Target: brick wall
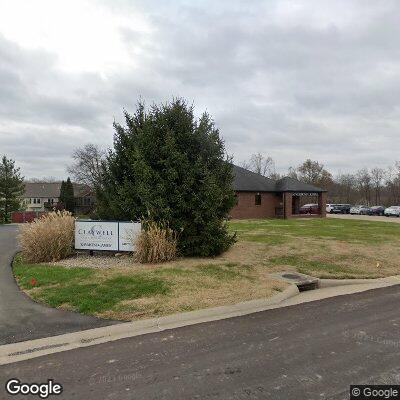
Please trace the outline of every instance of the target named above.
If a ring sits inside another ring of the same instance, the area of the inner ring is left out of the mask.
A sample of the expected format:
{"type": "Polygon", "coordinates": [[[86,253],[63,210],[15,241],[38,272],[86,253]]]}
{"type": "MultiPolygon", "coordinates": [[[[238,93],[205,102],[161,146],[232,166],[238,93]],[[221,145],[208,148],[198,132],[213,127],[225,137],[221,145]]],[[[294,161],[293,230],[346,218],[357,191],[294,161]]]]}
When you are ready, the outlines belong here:
{"type": "Polygon", "coordinates": [[[319,194],[318,199],[318,204],[320,211],[321,216],[322,218],[326,217],[326,211],[327,193],[325,192],[323,192],[319,194]]]}
{"type": "Polygon", "coordinates": [[[237,196],[238,202],[232,209],[230,213],[230,217],[234,219],[261,218],[271,218],[275,217],[275,207],[281,207],[282,198],[280,194],[270,193],[264,192],[237,192],[237,196]],[[261,194],[261,205],[255,205],[255,197],[257,193],[261,194]]]}
{"type": "Polygon", "coordinates": [[[283,194],[284,202],[284,218],[291,218],[292,216],[292,193],[288,192],[286,192],[283,194]]]}

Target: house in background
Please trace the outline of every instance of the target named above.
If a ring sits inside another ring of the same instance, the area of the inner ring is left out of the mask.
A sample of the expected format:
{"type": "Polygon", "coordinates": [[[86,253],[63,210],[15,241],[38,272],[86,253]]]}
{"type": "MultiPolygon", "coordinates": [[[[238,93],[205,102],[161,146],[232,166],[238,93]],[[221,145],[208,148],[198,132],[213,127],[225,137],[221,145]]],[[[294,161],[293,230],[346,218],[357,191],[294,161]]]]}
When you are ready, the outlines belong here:
{"type": "MultiPolygon", "coordinates": [[[[58,208],[61,186],[61,182],[25,182],[25,192],[22,199],[22,208],[26,211],[50,211],[58,208]]],[[[83,184],[73,183],[75,202],[75,213],[80,214],[84,214],[88,213],[92,210],[95,203],[95,196],[93,190],[89,187],[83,184]]]]}
{"type": "Polygon", "coordinates": [[[278,217],[282,218],[303,217],[326,217],[326,190],[299,181],[289,177],[285,177],[279,180],[273,180],[234,165],[234,188],[236,195],[237,202],[230,212],[230,217],[236,219],[259,218],[271,218],[278,217]],[[318,205],[316,214],[300,214],[300,208],[303,198],[318,205]]]}
{"type": "MultiPolygon", "coordinates": [[[[236,204],[230,212],[230,218],[239,219],[311,217],[326,217],[326,190],[304,183],[292,178],[287,177],[277,180],[270,179],[237,166],[233,165],[234,177],[234,189],[236,196],[236,204]],[[305,201],[317,204],[316,214],[300,214],[300,207],[305,201]]],[[[53,210],[58,208],[61,185],[61,182],[25,182],[25,193],[22,200],[22,208],[27,211],[35,211],[40,212],[53,210]]],[[[95,203],[95,195],[92,189],[85,185],[73,183],[75,202],[75,214],[88,214],[93,210],[95,203]]]]}

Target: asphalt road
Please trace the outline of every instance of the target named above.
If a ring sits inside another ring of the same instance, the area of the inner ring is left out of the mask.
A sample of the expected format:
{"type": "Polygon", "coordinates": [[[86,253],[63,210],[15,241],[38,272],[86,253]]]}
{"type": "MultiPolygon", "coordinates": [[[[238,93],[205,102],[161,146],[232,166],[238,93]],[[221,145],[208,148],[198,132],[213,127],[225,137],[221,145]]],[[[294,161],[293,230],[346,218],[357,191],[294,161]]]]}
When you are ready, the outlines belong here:
{"type": "MultiPolygon", "coordinates": [[[[400,286],[385,288],[267,311],[241,317],[196,325],[107,343],[46,356],[0,367],[0,391],[9,378],[16,377],[25,382],[43,382],[51,377],[64,386],[63,396],[50,398],[77,399],[157,400],[162,399],[281,399],[286,400],[349,399],[349,384],[367,384],[400,383],[400,286]]],[[[9,396],[0,392],[0,399],[17,398],[9,396]]]]}
{"type": "Polygon", "coordinates": [[[21,292],[15,282],[10,265],[13,257],[17,249],[17,242],[16,238],[18,231],[18,226],[14,225],[0,225],[0,345],[4,344],[56,335],[110,324],[111,322],[85,316],[75,313],[58,310],[43,306],[34,302],[21,292]]]}

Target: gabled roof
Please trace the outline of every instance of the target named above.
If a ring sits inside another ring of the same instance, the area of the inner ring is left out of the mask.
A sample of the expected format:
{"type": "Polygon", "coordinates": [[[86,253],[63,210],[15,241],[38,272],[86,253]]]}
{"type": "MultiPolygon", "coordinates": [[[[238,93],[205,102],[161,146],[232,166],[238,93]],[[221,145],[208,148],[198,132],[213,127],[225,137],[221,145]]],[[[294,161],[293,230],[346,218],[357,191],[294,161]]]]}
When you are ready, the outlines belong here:
{"type": "Polygon", "coordinates": [[[273,180],[235,165],[233,165],[234,175],[234,190],[239,191],[269,191],[274,192],[275,190],[276,182],[273,180]]]}
{"type": "Polygon", "coordinates": [[[233,164],[234,178],[234,191],[261,192],[305,192],[316,193],[325,192],[326,190],[317,187],[306,183],[301,182],[293,178],[285,177],[276,181],[233,164]]]}
{"type": "Polygon", "coordinates": [[[325,192],[326,190],[317,187],[313,185],[301,182],[296,179],[289,177],[284,177],[276,182],[276,185],[277,191],[294,192],[315,192],[313,193],[325,192]]]}
{"type": "MultiPolygon", "coordinates": [[[[60,196],[61,182],[25,182],[25,192],[23,197],[28,198],[57,198],[60,196]]],[[[92,191],[88,186],[81,184],[73,183],[75,197],[83,197],[91,193],[92,191]]]]}
{"type": "Polygon", "coordinates": [[[54,198],[58,198],[60,194],[61,182],[25,182],[25,192],[24,197],[29,198],[36,198],[45,197],[54,198]]]}

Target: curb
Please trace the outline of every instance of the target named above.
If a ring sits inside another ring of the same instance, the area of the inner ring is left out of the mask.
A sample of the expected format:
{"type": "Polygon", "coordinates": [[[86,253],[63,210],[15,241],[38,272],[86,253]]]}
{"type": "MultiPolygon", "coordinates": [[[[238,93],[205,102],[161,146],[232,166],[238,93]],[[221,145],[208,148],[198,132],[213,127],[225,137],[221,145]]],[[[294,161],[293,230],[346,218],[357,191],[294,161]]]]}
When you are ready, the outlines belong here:
{"type": "Polygon", "coordinates": [[[396,284],[400,283],[400,275],[395,275],[393,276],[385,277],[381,278],[363,279],[319,279],[318,288],[325,288],[332,287],[349,285],[370,284],[376,284],[383,283],[381,284],[390,283],[396,284]]]}
{"type": "Polygon", "coordinates": [[[222,306],[166,316],[162,317],[130,322],[50,337],[15,343],[0,346],[0,365],[3,365],[51,354],[83,347],[86,347],[107,342],[146,334],[159,332],[170,329],[224,319],[241,316],[257,312],[264,311],[274,306],[299,294],[299,291],[296,285],[291,285],[282,292],[268,299],[260,299],[243,302],[232,305],[222,306]]]}

